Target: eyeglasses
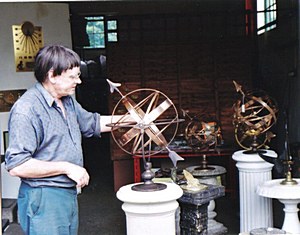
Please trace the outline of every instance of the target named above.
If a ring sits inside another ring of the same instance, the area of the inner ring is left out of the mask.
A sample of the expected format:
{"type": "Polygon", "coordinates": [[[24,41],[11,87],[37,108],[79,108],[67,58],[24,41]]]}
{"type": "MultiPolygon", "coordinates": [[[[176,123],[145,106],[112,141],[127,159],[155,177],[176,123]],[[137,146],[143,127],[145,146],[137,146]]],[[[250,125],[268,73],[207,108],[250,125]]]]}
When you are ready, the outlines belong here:
{"type": "Polygon", "coordinates": [[[80,79],[81,72],[80,72],[76,75],[70,75],[69,78],[73,80],[78,79],[80,79]]]}

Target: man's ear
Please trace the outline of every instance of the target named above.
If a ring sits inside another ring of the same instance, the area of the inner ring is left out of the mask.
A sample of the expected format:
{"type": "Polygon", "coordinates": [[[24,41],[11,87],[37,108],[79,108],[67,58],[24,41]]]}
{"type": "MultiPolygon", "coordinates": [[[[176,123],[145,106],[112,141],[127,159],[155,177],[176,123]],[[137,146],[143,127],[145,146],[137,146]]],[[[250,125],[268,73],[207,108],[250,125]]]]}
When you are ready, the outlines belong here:
{"type": "Polygon", "coordinates": [[[56,76],[55,78],[54,73],[53,69],[52,69],[48,71],[47,76],[48,79],[50,83],[55,84],[56,82],[56,76]]]}

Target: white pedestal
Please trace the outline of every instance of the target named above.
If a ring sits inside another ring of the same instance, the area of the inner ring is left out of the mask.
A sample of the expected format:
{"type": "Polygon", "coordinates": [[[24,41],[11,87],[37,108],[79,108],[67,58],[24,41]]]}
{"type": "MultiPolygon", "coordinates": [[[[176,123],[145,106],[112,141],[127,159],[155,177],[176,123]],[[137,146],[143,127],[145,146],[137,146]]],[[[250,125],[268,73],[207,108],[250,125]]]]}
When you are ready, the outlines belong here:
{"type": "Polygon", "coordinates": [[[128,185],[121,187],[117,193],[117,198],[124,202],[122,208],[126,215],[127,235],[141,235],[176,234],[175,212],[178,207],[177,199],[181,197],[183,193],[182,189],[174,183],[165,183],[167,186],[167,188],[163,190],[151,192],[145,192],[135,191],[130,188],[135,184],[128,185]]]}
{"type": "MultiPolygon", "coordinates": [[[[234,153],[232,157],[237,163],[236,164],[239,171],[239,178],[240,212],[240,232],[249,233],[252,229],[266,227],[273,227],[273,216],[272,203],[271,199],[267,198],[260,197],[256,192],[257,185],[263,182],[270,180],[272,177],[271,173],[273,165],[267,162],[260,158],[258,154],[245,154],[243,149],[234,153]]],[[[267,150],[267,154],[266,152],[265,155],[270,156],[276,158],[277,154],[271,150],[267,150]]]]}
{"type": "Polygon", "coordinates": [[[279,184],[285,179],[275,179],[277,180],[272,180],[265,182],[261,184],[257,187],[257,193],[262,196],[265,197],[278,199],[282,203],[285,205],[284,209],[285,215],[282,230],[292,234],[300,234],[300,225],[298,215],[299,210],[297,206],[300,202],[300,179],[294,179],[299,183],[296,185],[285,185],[279,184]]]}

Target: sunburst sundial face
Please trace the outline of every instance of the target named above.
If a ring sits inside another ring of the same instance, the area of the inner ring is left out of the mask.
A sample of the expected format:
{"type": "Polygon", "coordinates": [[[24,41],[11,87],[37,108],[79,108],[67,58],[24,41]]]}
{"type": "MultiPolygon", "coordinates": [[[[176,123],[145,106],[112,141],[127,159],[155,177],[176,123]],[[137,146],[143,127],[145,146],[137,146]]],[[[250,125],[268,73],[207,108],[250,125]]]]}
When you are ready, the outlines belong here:
{"type": "Polygon", "coordinates": [[[12,26],[14,46],[15,59],[16,71],[19,72],[32,71],[34,66],[34,60],[36,54],[43,45],[43,39],[42,28],[39,26],[34,26],[31,22],[27,21],[20,25],[14,25],[12,26]]]}

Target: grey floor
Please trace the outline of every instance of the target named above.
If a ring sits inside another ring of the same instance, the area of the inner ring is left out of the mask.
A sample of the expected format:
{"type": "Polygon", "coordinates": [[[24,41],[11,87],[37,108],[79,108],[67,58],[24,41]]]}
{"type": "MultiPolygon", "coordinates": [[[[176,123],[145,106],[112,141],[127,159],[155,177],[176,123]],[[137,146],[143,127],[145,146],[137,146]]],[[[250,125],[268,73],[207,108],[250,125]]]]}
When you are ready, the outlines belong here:
{"type": "MultiPolygon", "coordinates": [[[[79,235],[126,235],[126,218],[124,213],[121,208],[122,203],[116,198],[116,194],[113,189],[113,177],[111,173],[104,170],[92,177],[91,184],[85,189],[79,197],[80,213],[80,224],[79,235]]],[[[239,235],[240,227],[239,204],[238,191],[233,199],[230,194],[228,194],[215,200],[216,205],[215,210],[217,213],[216,220],[224,225],[228,230],[227,235],[239,235]]],[[[284,215],[282,205],[278,200],[273,200],[274,220],[274,227],[281,228],[283,223],[283,217],[284,215]]],[[[157,234],[160,235],[166,235],[164,234],[157,234]]]]}
{"type": "MultiPolygon", "coordinates": [[[[80,215],[80,222],[79,235],[126,235],[126,217],[121,208],[122,203],[116,198],[116,194],[113,189],[112,175],[109,173],[102,172],[102,174],[92,177],[91,183],[88,187],[84,189],[81,195],[79,195],[80,215]]],[[[239,226],[238,199],[233,199],[228,195],[224,197],[216,199],[216,206],[215,210],[217,214],[216,220],[224,224],[224,226],[228,228],[228,234],[235,235],[239,233],[239,226]]]]}
{"type": "MultiPolygon", "coordinates": [[[[126,218],[124,213],[121,208],[122,203],[116,197],[113,187],[113,181],[112,170],[107,167],[92,175],[90,185],[83,189],[82,193],[78,197],[79,202],[80,220],[79,235],[126,235],[126,218]]],[[[217,214],[216,220],[224,225],[228,230],[228,235],[237,235],[239,232],[239,203],[238,199],[232,199],[229,194],[216,200],[216,206],[215,210],[217,214]]],[[[283,213],[281,205],[278,202],[274,201],[274,227],[282,227],[283,213]]],[[[22,234],[17,224],[12,224],[2,235],[17,235],[22,234]]]]}
{"type": "Polygon", "coordinates": [[[101,173],[93,176],[91,176],[91,181],[89,186],[84,189],[78,198],[79,202],[80,220],[79,235],[87,235],[85,234],[94,235],[121,235],[126,234],[126,220],[125,215],[121,208],[122,202],[118,200],[114,191],[113,184],[113,178],[112,174],[108,171],[102,170],[101,173]]]}
{"type": "MultiPolygon", "coordinates": [[[[126,217],[121,208],[122,203],[116,198],[116,194],[113,189],[112,176],[110,178],[108,172],[106,175],[101,177],[100,175],[94,177],[89,186],[85,189],[79,197],[80,213],[80,224],[79,235],[83,235],[87,234],[94,235],[126,235],[126,217]]],[[[234,235],[239,234],[239,216],[237,199],[234,200],[228,195],[224,197],[216,199],[216,203],[217,221],[222,223],[229,229],[227,234],[234,235]]]]}

